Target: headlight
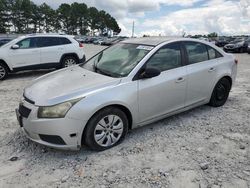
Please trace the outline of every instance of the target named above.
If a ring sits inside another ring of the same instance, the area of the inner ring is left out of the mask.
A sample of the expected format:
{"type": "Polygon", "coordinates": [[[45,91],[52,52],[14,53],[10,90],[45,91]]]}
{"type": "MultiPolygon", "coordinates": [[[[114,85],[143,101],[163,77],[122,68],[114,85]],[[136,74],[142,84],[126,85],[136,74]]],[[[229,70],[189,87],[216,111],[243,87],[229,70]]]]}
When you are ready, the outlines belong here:
{"type": "Polygon", "coordinates": [[[67,102],[52,106],[49,106],[39,107],[38,112],[38,118],[64,118],[69,110],[78,102],[83,98],[79,98],[81,99],[71,100],[73,101],[67,101],[67,102]]]}

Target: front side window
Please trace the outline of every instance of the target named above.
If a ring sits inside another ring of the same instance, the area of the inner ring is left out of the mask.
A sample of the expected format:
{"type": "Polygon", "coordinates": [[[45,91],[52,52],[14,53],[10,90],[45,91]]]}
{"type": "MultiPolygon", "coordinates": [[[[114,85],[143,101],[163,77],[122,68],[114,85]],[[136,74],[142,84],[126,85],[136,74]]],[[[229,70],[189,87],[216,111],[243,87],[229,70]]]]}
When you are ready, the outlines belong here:
{"type": "Polygon", "coordinates": [[[147,67],[151,67],[159,69],[160,71],[164,71],[180,67],[182,66],[181,55],[181,47],[179,43],[172,43],[174,44],[169,44],[165,46],[156,52],[150,59],[147,63],[147,67]]]}
{"type": "Polygon", "coordinates": [[[119,44],[114,45],[98,54],[98,55],[91,59],[83,65],[82,66],[83,68],[113,77],[124,77],[128,75],[150,50],[154,49],[153,48],[152,46],[147,46],[143,45],[133,44],[117,43],[119,44]]]}
{"type": "Polygon", "coordinates": [[[188,56],[188,60],[189,64],[193,64],[209,60],[207,49],[205,45],[201,43],[195,42],[185,42],[185,46],[187,53],[188,56]]]}
{"type": "Polygon", "coordinates": [[[26,39],[25,39],[17,43],[18,46],[19,44],[19,49],[24,49],[33,48],[37,47],[36,42],[36,38],[28,38],[26,39]]]}

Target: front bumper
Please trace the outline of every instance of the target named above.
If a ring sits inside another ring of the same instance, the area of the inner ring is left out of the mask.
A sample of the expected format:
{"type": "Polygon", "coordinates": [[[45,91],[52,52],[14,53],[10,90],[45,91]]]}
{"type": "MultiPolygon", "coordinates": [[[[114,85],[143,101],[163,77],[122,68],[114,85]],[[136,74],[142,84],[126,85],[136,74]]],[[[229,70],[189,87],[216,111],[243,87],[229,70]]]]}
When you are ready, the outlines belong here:
{"type": "Polygon", "coordinates": [[[85,121],[73,119],[67,117],[58,119],[38,119],[37,117],[38,107],[25,101],[21,105],[25,107],[26,109],[30,109],[30,113],[26,117],[22,116],[23,112],[20,112],[20,106],[18,111],[17,109],[17,116],[19,123],[27,137],[31,140],[37,143],[50,147],[58,149],[69,150],[79,150],[81,146],[81,140],[83,129],[87,122],[85,121]]]}

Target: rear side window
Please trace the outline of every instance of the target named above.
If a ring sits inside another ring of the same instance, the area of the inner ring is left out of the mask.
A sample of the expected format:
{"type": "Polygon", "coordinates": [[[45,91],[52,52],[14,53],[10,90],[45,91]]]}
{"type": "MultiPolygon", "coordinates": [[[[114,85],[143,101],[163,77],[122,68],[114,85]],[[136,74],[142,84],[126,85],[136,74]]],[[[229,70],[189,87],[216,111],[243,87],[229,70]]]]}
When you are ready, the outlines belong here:
{"type": "Polygon", "coordinates": [[[219,58],[223,56],[218,52],[218,51],[213,48],[209,46],[207,46],[208,54],[209,54],[209,58],[210,60],[213,59],[219,58]]]}
{"type": "Polygon", "coordinates": [[[172,43],[174,44],[169,44],[165,46],[156,52],[150,59],[147,64],[147,67],[151,67],[156,68],[162,71],[164,71],[180,67],[181,65],[182,67],[181,54],[181,47],[179,43],[172,43]]]}
{"type": "Polygon", "coordinates": [[[63,37],[39,37],[38,44],[39,42],[39,47],[47,47],[56,46],[69,44],[72,42],[68,39],[63,37]]]}
{"type": "Polygon", "coordinates": [[[188,58],[188,60],[189,64],[193,64],[209,60],[208,53],[206,46],[207,45],[201,44],[203,43],[193,42],[185,42],[185,47],[187,52],[188,58]]]}
{"type": "Polygon", "coordinates": [[[55,37],[40,37],[39,40],[39,47],[47,47],[60,45],[61,42],[60,42],[59,38],[55,37]]]}

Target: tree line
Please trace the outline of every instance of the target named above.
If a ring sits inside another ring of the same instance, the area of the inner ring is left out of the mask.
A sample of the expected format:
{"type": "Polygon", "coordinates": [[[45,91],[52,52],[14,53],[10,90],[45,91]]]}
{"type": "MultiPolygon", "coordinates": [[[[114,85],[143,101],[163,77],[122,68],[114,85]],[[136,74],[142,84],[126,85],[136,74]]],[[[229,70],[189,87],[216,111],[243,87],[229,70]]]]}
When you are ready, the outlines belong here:
{"type": "Polygon", "coordinates": [[[94,7],[89,7],[83,3],[74,3],[70,5],[65,3],[60,5],[58,9],[55,10],[45,3],[38,5],[29,0],[0,0],[0,33],[9,33],[12,31],[15,33],[28,33],[57,32],[62,31],[68,34],[78,34],[85,35],[92,31],[98,30],[102,35],[108,34],[106,33],[111,30],[118,34],[121,30],[115,18],[114,18],[108,13],[103,10],[99,11],[94,7]]]}

